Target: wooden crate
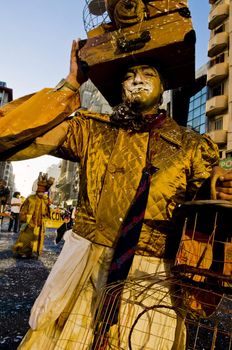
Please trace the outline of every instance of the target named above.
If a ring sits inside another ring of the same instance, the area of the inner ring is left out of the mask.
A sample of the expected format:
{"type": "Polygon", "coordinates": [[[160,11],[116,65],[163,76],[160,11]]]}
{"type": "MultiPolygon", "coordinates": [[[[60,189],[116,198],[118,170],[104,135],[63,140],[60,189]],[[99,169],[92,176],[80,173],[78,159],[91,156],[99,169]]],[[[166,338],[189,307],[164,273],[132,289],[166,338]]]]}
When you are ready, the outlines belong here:
{"type": "Polygon", "coordinates": [[[120,94],[121,79],[128,65],[134,64],[149,63],[156,65],[163,78],[165,85],[165,89],[172,89],[192,83],[195,78],[195,33],[192,26],[191,18],[183,17],[178,11],[170,13],[150,19],[129,27],[109,32],[90,38],[83,42],[83,46],[80,51],[80,58],[87,63],[89,68],[89,76],[92,81],[108,101],[111,106],[117,105],[120,101],[121,92],[120,94]]]}
{"type": "MultiPolygon", "coordinates": [[[[188,6],[188,1],[186,0],[152,0],[144,2],[144,7],[147,19],[150,19],[154,17],[173,12],[174,11],[181,8],[187,8],[188,6]]],[[[114,22],[114,14],[115,8],[117,7],[117,13],[120,14],[120,8],[121,6],[122,10],[122,16],[124,16],[124,12],[125,12],[127,7],[126,3],[121,2],[120,6],[118,7],[117,6],[119,2],[119,0],[113,0],[115,1],[110,0],[106,0],[105,2],[106,4],[106,8],[110,18],[111,18],[112,22],[114,22]]]]}

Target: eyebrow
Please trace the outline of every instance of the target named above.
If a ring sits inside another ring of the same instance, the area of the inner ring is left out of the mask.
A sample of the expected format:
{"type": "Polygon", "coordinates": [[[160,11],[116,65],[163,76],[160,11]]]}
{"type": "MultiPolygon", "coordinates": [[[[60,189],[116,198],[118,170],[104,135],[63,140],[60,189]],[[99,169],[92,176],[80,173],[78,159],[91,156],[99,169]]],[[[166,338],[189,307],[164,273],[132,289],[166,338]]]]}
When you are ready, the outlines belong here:
{"type": "MultiPolygon", "coordinates": [[[[152,67],[148,66],[143,66],[141,67],[145,70],[151,70],[156,73],[157,73],[156,69],[152,67]]],[[[128,69],[128,71],[124,74],[126,75],[128,73],[133,73],[137,70],[139,69],[137,68],[132,68],[134,67],[128,69]]]]}

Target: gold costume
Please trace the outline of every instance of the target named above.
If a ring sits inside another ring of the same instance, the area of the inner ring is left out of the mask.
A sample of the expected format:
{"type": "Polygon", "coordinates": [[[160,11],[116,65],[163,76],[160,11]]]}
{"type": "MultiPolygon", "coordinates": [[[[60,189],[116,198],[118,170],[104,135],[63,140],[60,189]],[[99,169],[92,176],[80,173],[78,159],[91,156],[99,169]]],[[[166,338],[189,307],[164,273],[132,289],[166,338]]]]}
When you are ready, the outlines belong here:
{"type": "MultiPolygon", "coordinates": [[[[193,199],[203,183],[209,176],[213,166],[218,164],[218,149],[210,139],[178,125],[171,118],[167,117],[147,132],[137,132],[116,127],[111,124],[108,116],[79,110],[74,117],[61,123],[73,110],[79,107],[78,98],[74,93],[63,91],[43,90],[19,106],[15,103],[16,109],[7,112],[0,120],[0,127],[4,119],[11,120],[10,116],[19,110],[24,119],[24,124],[10,125],[12,130],[6,128],[0,139],[0,148],[13,160],[35,157],[44,154],[50,154],[81,163],[80,206],[73,230],[77,238],[91,243],[85,268],[79,273],[79,279],[75,286],[71,295],[64,294],[62,301],[67,297],[67,302],[56,319],[52,319],[45,311],[42,324],[35,323],[22,342],[20,349],[50,349],[89,349],[92,341],[92,332],[93,306],[105,280],[109,265],[109,258],[116,243],[120,226],[135,195],[147,157],[153,166],[159,169],[152,177],[144,221],[135,258],[128,277],[144,276],[163,270],[168,275],[178,244],[178,237],[172,218],[173,210],[184,201],[193,199]],[[7,150],[8,143],[16,147],[10,154],[7,150]],[[28,143],[24,147],[22,134],[27,136],[28,143]],[[30,134],[23,130],[23,126],[30,130],[30,134]],[[66,137],[63,136],[62,130],[68,131],[66,137]],[[12,135],[16,136],[16,141],[12,140],[12,135]],[[58,102],[62,97],[62,103],[58,102]]],[[[148,315],[144,322],[144,331],[150,329],[149,335],[142,336],[139,328],[135,334],[133,349],[163,349],[184,349],[185,338],[180,318],[172,311],[169,323],[162,312],[158,312],[160,319],[158,328],[155,319],[151,327],[152,316],[148,315]],[[142,342],[135,343],[138,337],[142,342]]],[[[131,325],[138,311],[135,306],[122,305],[120,311],[121,316],[115,330],[111,329],[108,349],[128,349],[125,340],[128,335],[127,325],[131,325]],[[127,315],[128,319],[123,319],[123,315],[127,315]]],[[[157,296],[153,295],[146,299],[148,304],[153,304],[157,296]]],[[[72,261],[68,261],[66,273],[72,269],[72,261]]],[[[165,298],[170,287],[162,286],[165,298]]],[[[66,277],[64,272],[64,282],[66,277]]],[[[132,295],[132,299],[137,297],[132,295]]]]}
{"type": "Polygon", "coordinates": [[[30,195],[24,202],[21,209],[20,214],[20,221],[22,224],[20,230],[19,236],[16,242],[13,247],[13,252],[16,254],[29,257],[33,255],[33,253],[40,255],[42,251],[44,242],[45,230],[45,219],[49,217],[49,204],[47,198],[40,198],[36,195],[30,195]]]}

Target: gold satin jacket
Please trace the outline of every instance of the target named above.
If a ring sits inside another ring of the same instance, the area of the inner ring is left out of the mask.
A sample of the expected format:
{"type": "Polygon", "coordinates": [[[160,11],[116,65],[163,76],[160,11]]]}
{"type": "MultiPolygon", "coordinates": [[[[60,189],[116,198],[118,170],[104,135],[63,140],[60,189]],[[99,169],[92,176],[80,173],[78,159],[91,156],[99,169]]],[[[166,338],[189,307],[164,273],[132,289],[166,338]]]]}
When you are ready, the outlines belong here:
{"type": "MultiPolygon", "coordinates": [[[[38,137],[28,146],[14,155],[13,160],[33,157],[47,153],[66,159],[80,162],[81,168],[81,176],[79,201],[80,205],[73,230],[78,234],[95,243],[111,247],[115,245],[121,224],[135,195],[147,157],[152,164],[159,169],[152,177],[148,201],[143,225],[138,246],[137,254],[152,255],[158,257],[172,257],[178,243],[178,235],[174,228],[172,217],[173,210],[184,201],[193,199],[204,180],[208,178],[213,166],[217,165],[219,160],[217,147],[210,138],[178,125],[175,121],[167,117],[161,127],[154,127],[149,136],[149,132],[134,132],[114,127],[109,121],[109,116],[79,110],[75,117],[61,124],[62,127],[66,122],[67,133],[65,138],[60,137],[57,144],[54,139],[58,133],[51,133],[51,140],[45,136],[38,137]]],[[[60,103],[57,107],[53,102],[53,107],[48,114],[39,113],[40,122],[41,126],[48,119],[50,129],[61,122],[60,116],[56,122],[57,109],[61,108],[60,103]]],[[[78,102],[73,102],[74,96],[68,96],[61,101],[65,110],[70,100],[78,108],[78,102]]],[[[30,102],[35,112],[39,108],[38,99],[35,94],[35,103],[30,102]]],[[[38,128],[31,127],[30,131],[32,135],[39,136],[38,128]]],[[[50,93],[50,99],[57,99],[56,93],[50,93]]],[[[1,143],[0,137],[0,147],[7,148],[6,141],[1,143]]],[[[25,107],[26,114],[31,110],[25,107]]],[[[62,117],[68,115],[66,110],[62,117]]],[[[30,115],[27,120],[30,125],[30,115]]],[[[41,129],[44,134],[44,125],[41,129]]],[[[46,111],[46,105],[42,108],[46,111]]],[[[17,115],[17,109],[13,112],[17,115]]]]}
{"type": "Polygon", "coordinates": [[[42,226],[43,219],[44,220],[49,218],[49,203],[48,199],[44,197],[42,198],[38,197],[35,193],[26,198],[21,208],[20,213],[20,221],[23,222],[27,222],[29,216],[30,220],[29,222],[31,227],[42,226]]]}
{"type": "Polygon", "coordinates": [[[212,167],[218,164],[218,157],[217,148],[206,135],[202,136],[193,131],[180,126],[173,120],[167,117],[161,127],[154,128],[150,133],[150,140],[148,132],[134,132],[114,127],[108,122],[108,116],[103,116],[88,112],[80,111],[77,116],[70,121],[66,140],[56,152],[58,156],[75,161],[80,161],[81,167],[81,180],[80,207],[73,230],[78,234],[94,242],[108,246],[114,246],[122,222],[136,193],[147,156],[152,164],[159,169],[152,177],[148,201],[137,253],[142,254],[154,255],[158,257],[170,257],[177,242],[177,233],[173,231],[172,214],[177,205],[187,200],[193,199],[204,180],[209,177],[212,167]]]}

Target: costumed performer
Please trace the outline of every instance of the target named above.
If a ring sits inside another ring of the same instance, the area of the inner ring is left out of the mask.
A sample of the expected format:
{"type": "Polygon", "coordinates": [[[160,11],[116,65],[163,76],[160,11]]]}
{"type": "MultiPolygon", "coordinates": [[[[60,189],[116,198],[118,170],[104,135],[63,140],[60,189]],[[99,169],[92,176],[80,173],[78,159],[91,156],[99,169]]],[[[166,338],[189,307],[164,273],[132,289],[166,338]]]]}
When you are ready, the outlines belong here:
{"type": "Polygon", "coordinates": [[[26,257],[24,258],[39,257],[41,254],[43,249],[45,233],[46,226],[45,225],[45,221],[50,217],[49,200],[48,196],[44,194],[49,190],[54,181],[54,178],[48,178],[47,174],[40,173],[38,179],[36,193],[31,195],[27,197],[22,206],[20,212],[20,223],[21,223],[19,235],[12,249],[16,257],[26,257]]]}
{"type": "MultiPolygon", "coordinates": [[[[184,201],[193,199],[202,192],[206,198],[210,198],[210,180],[218,170],[219,157],[217,147],[207,135],[201,135],[179,125],[167,115],[166,111],[160,109],[163,87],[158,71],[152,65],[137,61],[130,65],[125,72],[118,70],[118,76],[122,73],[121,83],[112,93],[121,93],[121,101],[110,116],[79,109],[79,87],[87,79],[80,70],[78,56],[79,43],[74,40],[72,48],[70,73],[56,88],[43,90],[35,94],[13,102],[1,110],[3,116],[0,120],[2,133],[0,140],[2,156],[14,160],[40,156],[44,153],[81,163],[81,184],[78,210],[72,230],[65,233],[64,247],[32,309],[29,323],[31,327],[18,349],[90,349],[128,349],[130,340],[133,349],[185,349],[186,335],[183,315],[175,311],[175,303],[179,303],[178,296],[166,280],[174,260],[179,239],[172,216],[175,208],[184,201]],[[167,307],[147,310],[136,324],[136,317],[148,306],[161,304],[167,307]],[[18,136],[13,139],[8,127],[12,119],[20,121],[13,131],[18,136]],[[107,294],[106,290],[112,290],[114,295],[107,294]],[[75,110],[75,117],[67,118],[75,110]],[[151,278],[157,278],[157,283],[151,282],[151,278]],[[118,295],[115,288],[111,285],[118,287],[118,295]]],[[[217,183],[217,198],[232,200],[232,173],[220,170],[221,177],[217,183]]],[[[115,81],[119,78],[112,76],[115,81]]]]}

